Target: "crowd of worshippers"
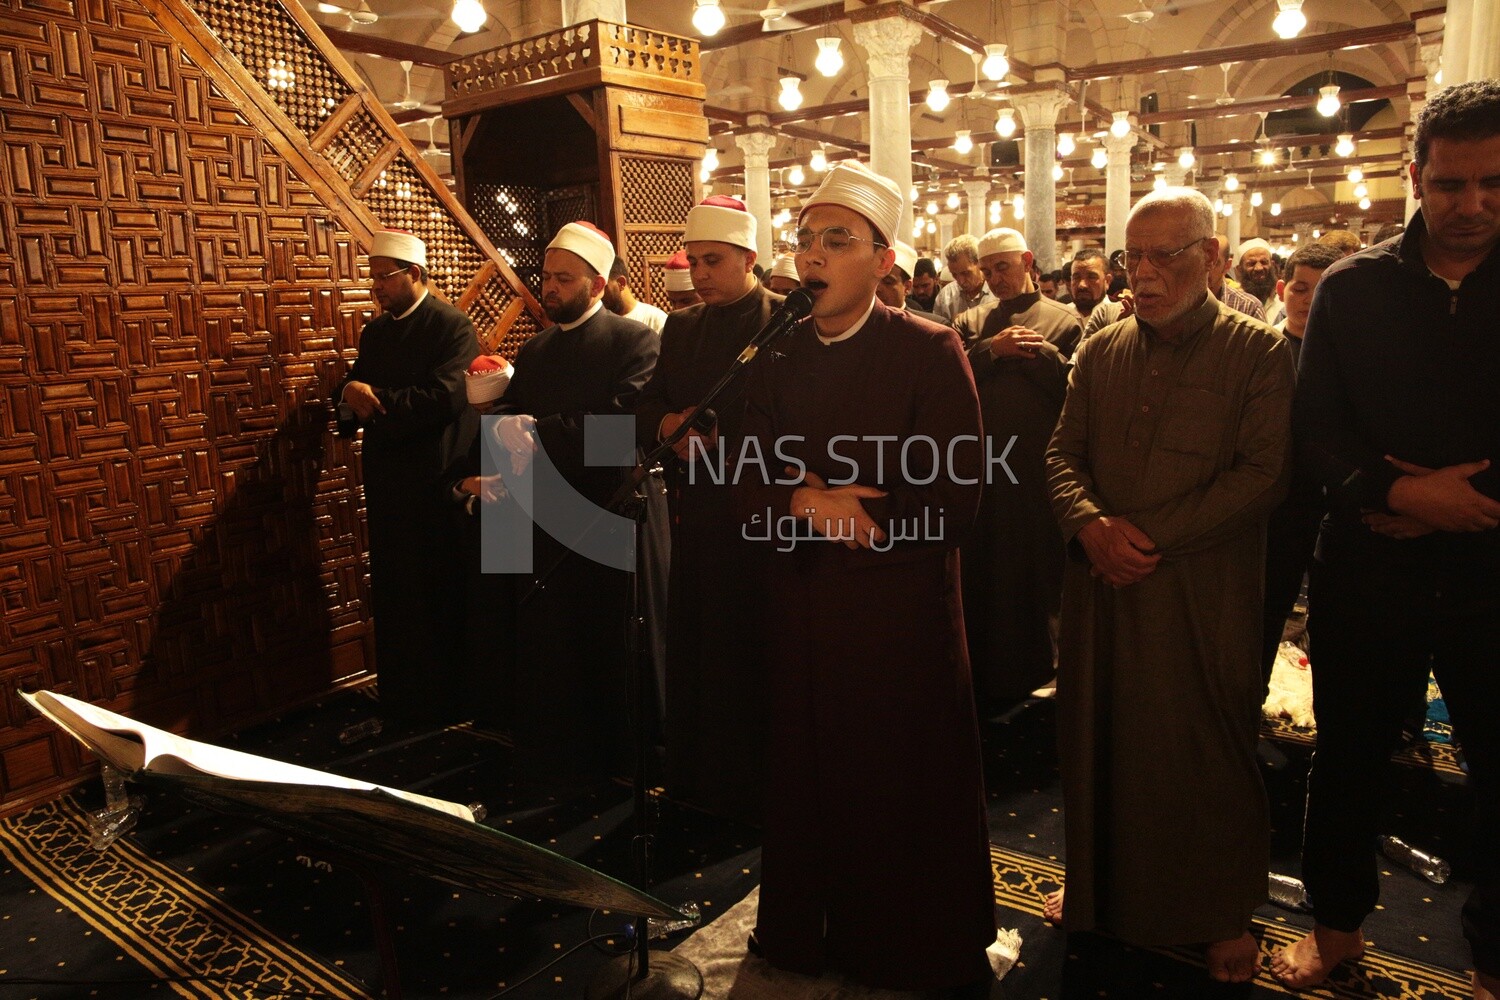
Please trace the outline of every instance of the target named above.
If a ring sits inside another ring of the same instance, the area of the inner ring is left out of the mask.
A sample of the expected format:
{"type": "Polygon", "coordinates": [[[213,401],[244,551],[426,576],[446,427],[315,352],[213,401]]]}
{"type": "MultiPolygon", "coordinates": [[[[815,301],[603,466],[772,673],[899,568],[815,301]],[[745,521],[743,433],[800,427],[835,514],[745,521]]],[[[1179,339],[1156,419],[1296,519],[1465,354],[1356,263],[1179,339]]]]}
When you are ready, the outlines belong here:
{"type": "Polygon", "coordinates": [[[527,775],[557,783],[625,773],[631,731],[662,746],[669,794],[763,829],[762,890],[750,951],[778,968],[811,975],[834,969],[873,987],[983,993],[996,933],[978,723],[1054,677],[1066,834],[1066,886],[1045,899],[1048,921],[1146,946],[1199,945],[1214,980],[1249,981],[1264,968],[1250,916],[1266,900],[1270,818],[1256,754],[1261,700],[1287,615],[1309,572],[1308,623],[1318,724],[1301,861],[1316,927],[1269,959],[1269,971],[1290,987],[1309,987],[1365,952],[1360,927],[1379,897],[1374,845],[1387,765],[1409,707],[1435,671],[1467,759],[1480,837],[1462,922],[1475,959],[1474,996],[1493,999],[1500,976],[1500,670],[1500,391],[1500,83],[1453,85],[1429,99],[1416,125],[1410,180],[1420,211],[1370,247],[1332,234],[1281,259],[1256,238],[1231,255],[1206,196],[1188,187],[1152,191],[1131,208],[1121,251],[1077,250],[1047,296],[1024,234],[1007,228],[954,238],[933,261],[897,239],[909,215],[898,185],[852,160],[836,164],[802,207],[789,251],[763,266],[755,218],[738,199],[712,195],[687,213],[681,252],[666,266],[666,312],[640,301],[611,237],[586,221],[563,225],[544,251],[539,301],[550,322],[512,360],[481,356],[468,318],[432,293],[420,239],[380,232],[368,249],[378,315],[367,324],[340,399],[341,428],[361,428],[379,700],[388,714],[488,720],[511,729],[527,775]],[[645,478],[643,513],[600,519],[635,457],[672,440],[660,474],[645,478]],[[632,714],[627,630],[634,614],[644,619],[652,712],[632,714]],[[707,414],[697,406],[761,329],[786,320],[790,332],[764,346],[707,414]],[[644,524],[639,546],[612,560],[595,538],[644,524]],[[634,441],[590,444],[605,417],[633,417],[634,441]],[[521,510],[495,540],[488,512],[521,510]],[[632,613],[632,576],[646,596],[632,613]]]}

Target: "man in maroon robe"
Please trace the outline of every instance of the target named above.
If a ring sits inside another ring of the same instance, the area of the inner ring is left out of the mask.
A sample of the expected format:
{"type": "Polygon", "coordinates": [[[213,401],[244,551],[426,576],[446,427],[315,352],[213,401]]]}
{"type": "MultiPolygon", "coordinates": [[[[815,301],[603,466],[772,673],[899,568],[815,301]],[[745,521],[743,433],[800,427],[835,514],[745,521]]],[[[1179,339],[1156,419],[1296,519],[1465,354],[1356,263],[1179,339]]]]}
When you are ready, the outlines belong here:
{"type": "Polygon", "coordinates": [[[767,593],[771,700],[770,760],[758,925],[751,942],[773,966],[803,974],[837,971],[875,988],[906,990],[978,988],[991,977],[984,950],[996,937],[977,730],[960,600],[957,546],[974,521],[984,473],[977,392],[957,333],[876,302],[876,285],[895,263],[891,247],[904,210],[899,188],[856,164],[840,163],[801,212],[796,239],[798,272],[814,299],[813,316],[762,354],[751,380],[735,491],[746,534],[772,546],[767,593]]]}

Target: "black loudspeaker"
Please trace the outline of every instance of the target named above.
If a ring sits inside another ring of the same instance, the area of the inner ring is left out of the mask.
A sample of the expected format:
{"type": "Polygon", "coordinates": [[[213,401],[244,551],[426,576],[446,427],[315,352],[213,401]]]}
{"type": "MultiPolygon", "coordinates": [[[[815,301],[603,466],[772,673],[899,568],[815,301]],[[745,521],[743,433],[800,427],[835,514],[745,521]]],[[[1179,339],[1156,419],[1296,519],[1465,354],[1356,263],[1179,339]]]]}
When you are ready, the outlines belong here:
{"type": "Polygon", "coordinates": [[[1012,139],[1000,139],[990,144],[989,155],[989,164],[990,168],[1013,167],[1020,167],[1020,157],[1018,140],[1012,139]]]}
{"type": "MultiPolygon", "coordinates": [[[[1151,114],[1160,111],[1160,101],[1158,93],[1152,92],[1140,97],[1139,103],[1141,114],[1151,114]]],[[[1148,132],[1159,139],[1161,132],[1160,125],[1154,124],[1148,126],[1148,132]]]]}

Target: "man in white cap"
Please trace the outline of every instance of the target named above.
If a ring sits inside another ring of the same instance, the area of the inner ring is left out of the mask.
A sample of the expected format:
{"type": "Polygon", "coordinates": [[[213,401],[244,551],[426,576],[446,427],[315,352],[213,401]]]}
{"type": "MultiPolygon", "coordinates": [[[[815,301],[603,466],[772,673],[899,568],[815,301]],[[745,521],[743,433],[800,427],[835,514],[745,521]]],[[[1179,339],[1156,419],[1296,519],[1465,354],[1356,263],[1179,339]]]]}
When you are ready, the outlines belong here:
{"type": "MultiPolygon", "coordinates": [[[[588,222],[572,222],[562,227],[546,248],[541,276],[541,304],[553,324],[520,347],[511,380],[497,407],[499,435],[514,473],[522,474],[542,451],[571,488],[597,506],[604,507],[622,480],[622,468],[588,464],[585,458],[585,426],[590,415],[632,414],[641,389],[649,378],[657,358],[658,336],[643,324],[612,314],[601,301],[616,251],[608,236],[588,222]]],[[[545,779],[590,779],[621,773],[627,762],[627,676],[625,629],[629,574],[575,553],[565,559],[545,589],[518,610],[515,735],[532,775],[545,779]]],[[[532,531],[534,568],[538,574],[554,565],[565,544],[538,526],[532,531]]],[[[518,597],[531,590],[533,574],[517,575],[518,597]]]]}
{"type": "Polygon", "coordinates": [[[367,253],[374,298],[383,310],[362,329],[356,361],[337,393],[340,433],[347,437],[364,428],[360,462],[369,535],[370,595],[382,715],[411,721],[438,722],[466,718],[460,683],[449,684],[459,657],[459,629],[453,628],[455,611],[462,606],[456,552],[442,499],[441,472],[472,443],[478,419],[466,402],[465,371],[480,349],[470,319],[429,291],[425,243],[410,233],[386,230],[374,233],[367,253]]]}
{"type": "MultiPolygon", "coordinates": [[[[666,471],[673,518],[666,663],[666,773],[669,792],[715,813],[758,824],[762,817],[767,716],[765,637],[760,616],[764,548],[741,539],[728,482],[719,469],[739,455],[744,402],[742,385],[715,404],[718,420],[684,440],[666,471]]],[[[637,408],[637,440],[647,449],[674,432],[783,301],[754,277],[757,221],[737,199],[713,195],[688,212],[684,236],[687,257],[704,293],[704,303],[670,313],[663,331],[659,362],[637,408]]]]}
{"type": "Polygon", "coordinates": [[[1166,187],[1136,203],[1126,223],[1125,257],[1135,301],[1134,315],[1088,338],[1074,361],[1064,408],[1047,456],[1053,507],[1073,557],[1065,569],[1058,675],[1058,740],[1066,817],[1067,889],[1048,898],[1045,915],[1071,930],[1107,932],[1138,946],[1202,945],[1212,979],[1245,983],[1257,975],[1260,953],[1249,929],[1255,907],[1265,902],[1270,840],[1269,813],[1257,758],[1261,696],[1259,657],[1265,528],[1269,514],[1285,494],[1290,472],[1290,412],[1294,373],[1287,344],[1275,331],[1210,297],[1206,275],[1217,254],[1213,206],[1199,191],[1166,187]]]}
{"type": "Polygon", "coordinates": [[[643,323],[659,334],[666,319],[666,312],[649,303],[641,301],[636,297],[631,286],[628,269],[623,259],[617,256],[611,267],[603,298],[606,308],[617,315],[643,323]]]}
{"type": "Polygon", "coordinates": [[[695,305],[702,301],[693,286],[690,269],[685,250],[678,250],[663,267],[663,280],[669,312],[695,305]]]}
{"type": "Polygon", "coordinates": [[[850,160],[832,167],[801,213],[795,239],[799,275],[814,300],[812,316],[756,363],[748,392],[744,455],[767,455],[767,463],[742,462],[735,490],[744,532],[770,550],[767,596],[771,638],[771,747],[758,922],[752,943],[773,966],[807,975],[837,970],[870,987],[898,990],[980,989],[993,977],[983,951],[996,937],[977,732],[958,592],[957,544],[973,524],[983,474],[978,401],[958,333],[877,302],[876,287],[894,264],[892,245],[906,215],[897,185],[850,160]]]}
{"type": "Polygon", "coordinates": [[[800,286],[800,280],[797,273],[794,254],[786,253],[777,256],[769,273],[766,278],[765,284],[771,291],[783,296],[800,286]]]}
{"type": "Polygon", "coordinates": [[[1004,469],[987,479],[976,527],[962,549],[965,620],[977,701],[984,716],[997,714],[1051,679],[1055,672],[1055,642],[1065,549],[1052,512],[1045,470],[1045,453],[1066,393],[1068,356],[1081,334],[1080,320],[1071,308],[1041,295],[1031,272],[1033,260],[1021,232],[996,227],[978,240],[981,268],[994,299],[959,315],[956,325],[971,345],[969,356],[979,394],[989,456],[1005,455],[1004,469]]]}
{"type": "Polygon", "coordinates": [[[1238,250],[1238,261],[1236,269],[1243,291],[1259,299],[1267,313],[1268,321],[1274,324],[1276,320],[1270,318],[1270,311],[1276,303],[1276,292],[1278,277],[1278,269],[1269,244],[1262,238],[1252,238],[1241,243],[1238,250]]]}
{"type": "Polygon", "coordinates": [[[893,248],[895,255],[895,263],[889,272],[877,284],[876,295],[881,302],[894,309],[901,309],[921,318],[943,325],[949,325],[936,314],[915,307],[915,300],[911,298],[912,277],[918,258],[916,250],[908,244],[898,240],[893,248]]]}

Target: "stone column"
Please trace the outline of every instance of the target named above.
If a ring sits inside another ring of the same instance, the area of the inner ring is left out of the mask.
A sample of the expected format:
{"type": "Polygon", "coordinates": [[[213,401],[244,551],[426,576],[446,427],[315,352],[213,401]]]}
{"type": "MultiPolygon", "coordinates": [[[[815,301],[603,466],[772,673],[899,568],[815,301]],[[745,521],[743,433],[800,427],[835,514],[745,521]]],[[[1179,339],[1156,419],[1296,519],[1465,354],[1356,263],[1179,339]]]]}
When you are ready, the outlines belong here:
{"type": "Polygon", "coordinates": [[[565,26],[598,19],[627,25],[626,0],[561,0],[562,22],[565,26]]]}
{"type": "Polygon", "coordinates": [[[924,36],[922,29],[913,22],[897,16],[852,24],[854,41],[866,50],[869,87],[869,112],[871,145],[870,166],[874,172],[895,182],[905,197],[909,197],[912,178],[911,151],[909,55],[911,50],[924,36]]]}
{"type": "Polygon", "coordinates": [[[1137,139],[1132,133],[1120,138],[1108,133],[1101,141],[1109,156],[1106,171],[1106,211],[1105,252],[1111,253],[1125,246],[1125,228],[1131,204],[1130,155],[1137,139]]]}
{"type": "Polygon", "coordinates": [[[968,199],[968,232],[978,237],[984,234],[988,228],[986,212],[986,198],[990,185],[988,179],[964,181],[962,185],[968,199]]]}
{"type": "MultiPolygon", "coordinates": [[[[1467,80],[1472,81],[1500,78],[1500,0],[1471,0],[1470,41],[1467,69],[1467,80]]],[[[1443,79],[1449,83],[1458,81],[1449,81],[1446,72],[1443,79]]]]}
{"type": "Polygon", "coordinates": [[[1038,268],[1044,273],[1056,269],[1056,224],[1055,183],[1052,172],[1056,157],[1056,122],[1059,111],[1068,104],[1069,96],[1060,86],[1053,85],[1045,89],[1011,94],[1011,102],[1021,116],[1024,127],[1026,212],[1024,220],[1026,241],[1034,256],[1038,268]]]}
{"type": "Polygon", "coordinates": [[[1232,254],[1237,262],[1241,237],[1241,215],[1244,198],[1243,193],[1238,191],[1227,195],[1226,200],[1233,210],[1227,218],[1226,234],[1232,254]]]}
{"type": "Polygon", "coordinates": [[[936,216],[938,224],[939,249],[945,248],[954,236],[954,224],[957,219],[957,215],[952,213],[941,213],[936,216]]]}
{"type": "MultiPolygon", "coordinates": [[[[749,132],[736,135],[734,140],[744,153],[746,208],[757,220],[757,256],[763,266],[769,267],[772,260],[774,235],[772,224],[769,169],[769,154],[776,144],[775,134],[765,132],[749,132]]],[[[751,115],[752,125],[758,124],[752,119],[766,117],[762,115],[751,115]]]]}
{"type": "Polygon", "coordinates": [[[1472,50],[1471,35],[1476,4],[1474,0],[1451,0],[1447,3],[1444,22],[1442,54],[1441,59],[1444,85],[1450,86],[1473,79],[1469,65],[1469,57],[1472,50]]]}

